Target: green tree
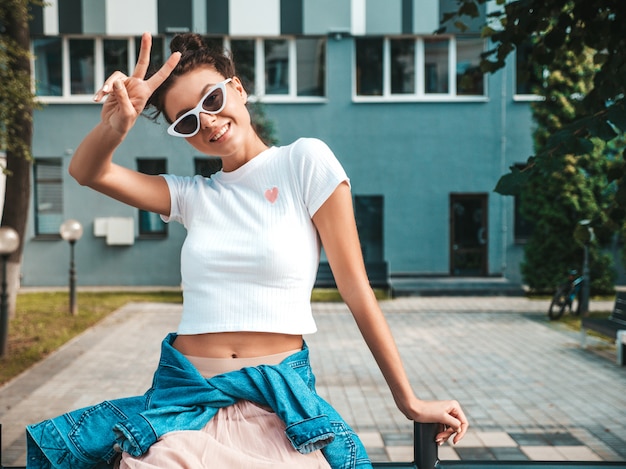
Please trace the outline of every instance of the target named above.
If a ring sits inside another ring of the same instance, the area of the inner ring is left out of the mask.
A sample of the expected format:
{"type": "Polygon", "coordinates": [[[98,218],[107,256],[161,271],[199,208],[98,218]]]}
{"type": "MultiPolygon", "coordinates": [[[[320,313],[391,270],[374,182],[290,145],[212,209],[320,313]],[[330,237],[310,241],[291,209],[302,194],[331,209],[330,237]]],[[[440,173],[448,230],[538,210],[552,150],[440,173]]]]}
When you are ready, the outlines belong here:
{"type": "Polygon", "coordinates": [[[32,115],[35,104],[31,86],[29,15],[29,5],[34,2],[27,0],[0,0],[0,150],[4,150],[6,157],[6,181],[1,225],[11,227],[16,230],[21,240],[19,248],[9,257],[7,278],[10,316],[13,316],[17,288],[19,284],[19,275],[31,192],[30,187],[31,152],[33,127],[32,122],[32,115]]]}
{"type": "Polygon", "coordinates": [[[248,102],[248,107],[251,117],[251,122],[256,132],[264,143],[270,146],[278,144],[278,139],[276,135],[276,130],[274,121],[269,118],[267,114],[265,105],[262,101],[248,102]]]}
{"type": "MultiPolygon", "coordinates": [[[[523,216],[534,223],[535,227],[525,247],[525,259],[520,267],[525,281],[534,291],[550,291],[561,281],[568,270],[575,268],[581,271],[583,258],[583,245],[574,241],[574,232],[582,219],[593,219],[598,231],[597,241],[590,245],[590,258],[592,289],[595,293],[613,291],[614,274],[611,259],[601,248],[612,241],[612,231],[600,228],[606,225],[605,210],[612,197],[612,193],[606,190],[608,160],[605,156],[607,144],[600,139],[592,139],[593,148],[585,155],[564,154],[555,157],[559,170],[536,170],[521,189],[521,204],[523,216]]],[[[591,53],[576,55],[565,47],[557,54],[549,66],[538,68],[537,82],[541,83],[541,90],[545,99],[532,104],[533,118],[536,125],[533,135],[536,152],[541,152],[552,135],[576,119],[576,107],[582,96],[586,95],[592,86],[595,69],[591,53]]]]}

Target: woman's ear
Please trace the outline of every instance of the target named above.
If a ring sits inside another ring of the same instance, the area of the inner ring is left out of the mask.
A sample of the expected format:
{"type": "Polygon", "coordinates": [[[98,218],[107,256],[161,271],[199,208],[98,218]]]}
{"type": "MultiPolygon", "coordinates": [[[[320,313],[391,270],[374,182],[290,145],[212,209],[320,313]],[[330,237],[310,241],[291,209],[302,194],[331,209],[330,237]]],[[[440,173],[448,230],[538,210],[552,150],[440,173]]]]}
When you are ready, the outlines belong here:
{"type": "Polygon", "coordinates": [[[232,79],[232,84],[233,82],[235,88],[239,94],[242,98],[244,104],[246,104],[248,99],[248,95],[241,81],[238,76],[233,76],[232,79]]]}

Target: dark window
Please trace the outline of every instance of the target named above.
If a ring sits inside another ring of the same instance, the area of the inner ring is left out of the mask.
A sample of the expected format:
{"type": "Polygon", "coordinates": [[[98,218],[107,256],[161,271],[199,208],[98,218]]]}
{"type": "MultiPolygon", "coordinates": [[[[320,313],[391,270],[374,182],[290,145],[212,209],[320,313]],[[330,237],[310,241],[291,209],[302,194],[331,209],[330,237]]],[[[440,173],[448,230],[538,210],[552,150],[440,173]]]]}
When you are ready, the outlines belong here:
{"type": "MultiPolygon", "coordinates": [[[[165,60],[164,49],[164,41],[163,37],[157,37],[153,36],[150,57],[150,69],[156,71],[163,64],[165,60]]],[[[135,62],[138,58],[141,44],[141,36],[137,36],[135,39],[135,62]]]]}
{"type": "Polygon", "coordinates": [[[284,94],[289,94],[289,55],[288,42],[285,40],[266,40],[264,44],[265,48],[265,74],[266,78],[265,85],[265,94],[269,95],[284,94]]]}
{"type": "Polygon", "coordinates": [[[457,82],[457,95],[484,95],[484,76],[480,68],[480,56],[484,49],[484,40],[476,37],[457,37],[457,44],[456,72],[457,82]]]}
{"type": "MultiPolygon", "coordinates": [[[[143,210],[139,210],[139,236],[145,236],[163,237],[167,235],[167,224],[160,218],[159,214],[143,210]]],[[[166,173],[166,159],[142,159],[137,159],[137,168],[139,172],[146,174],[157,175],[166,173]]]]}
{"type": "Polygon", "coordinates": [[[543,68],[540,66],[532,63],[530,59],[532,48],[532,42],[528,42],[518,47],[516,51],[516,94],[521,95],[541,94],[538,91],[542,85],[543,68]]]}
{"type": "Polygon", "coordinates": [[[44,236],[51,235],[58,236],[60,226],[63,222],[63,195],[62,172],[62,160],[59,158],[52,158],[48,159],[36,159],[33,166],[34,176],[35,223],[35,234],[38,236],[44,236]]]}
{"type": "Polygon", "coordinates": [[[384,261],[383,244],[383,202],[384,200],[382,195],[368,195],[366,196],[355,196],[355,216],[364,260],[366,264],[380,262],[384,261]]]}
{"type": "Polygon", "coordinates": [[[424,74],[425,86],[424,93],[430,93],[445,94],[449,93],[449,47],[450,49],[449,39],[429,38],[424,39],[424,74]]]}
{"type": "Polygon", "coordinates": [[[247,92],[253,96],[255,93],[255,68],[256,64],[255,55],[255,41],[251,39],[245,40],[232,40],[230,44],[230,49],[234,60],[237,65],[237,76],[239,76],[247,92]]]}
{"type": "Polygon", "coordinates": [[[93,39],[69,39],[70,68],[70,84],[71,94],[86,95],[92,95],[95,91],[95,44],[93,39]]]}
{"type": "Polygon", "coordinates": [[[103,44],[105,80],[115,71],[120,71],[128,75],[129,74],[128,67],[128,40],[124,39],[104,39],[103,44]]]}
{"type": "Polygon", "coordinates": [[[325,86],[326,40],[319,38],[300,38],[296,40],[297,74],[297,96],[325,96],[325,86]]]}
{"type": "Polygon", "coordinates": [[[415,39],[396,39],[390,41],[391,45],[391,90],[392,94],[411,94],[415,93],[415,39]]]}
{"type": "Polygon", "coordinates": [[[39,96],[62,96],[63,92],[63,72],[62,49],[62,39],[59,37],[42,37],[33,40],[33,47],[35,59],[35,80],[36,94],[39,96]]]}
{"type": "Polygon", "coordinates": [[[356,38],[356,91],[357,95],[366,96],[383,96],[383,40],[380,38],[356,38]]]}

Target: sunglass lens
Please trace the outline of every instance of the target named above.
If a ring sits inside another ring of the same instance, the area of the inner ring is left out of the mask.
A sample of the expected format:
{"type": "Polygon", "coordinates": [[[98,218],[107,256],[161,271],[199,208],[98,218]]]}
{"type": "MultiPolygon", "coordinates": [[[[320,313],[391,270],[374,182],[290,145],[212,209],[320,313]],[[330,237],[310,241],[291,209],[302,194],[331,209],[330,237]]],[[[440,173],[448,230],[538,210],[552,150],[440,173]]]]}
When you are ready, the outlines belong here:
{"type": "Polygon", "coordinates": [[[221,88],[217,88],[206,97],[202,104],[203,110],[210,112],[218,112],[222,107],[224,103],[224,95],[221,88]]]}
{"type": "Polygon", "coordinates": [[[197,117],[194,115],[189,115],[185,117],[175,126],[174,130],[179,133],[185,135],[191,134],[196,131],[197,127],[197,117]]]}

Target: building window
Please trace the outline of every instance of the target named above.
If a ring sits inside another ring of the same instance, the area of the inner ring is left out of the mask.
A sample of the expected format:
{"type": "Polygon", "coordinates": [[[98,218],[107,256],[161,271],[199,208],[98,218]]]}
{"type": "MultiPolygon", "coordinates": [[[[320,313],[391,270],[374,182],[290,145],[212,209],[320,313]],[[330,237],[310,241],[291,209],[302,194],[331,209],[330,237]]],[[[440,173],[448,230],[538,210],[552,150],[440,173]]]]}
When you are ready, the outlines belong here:
{"type": "Polygon", "coordinates": [[[393,39],[390,41],[391,53],[391,90],[392,94],[414,94],[416,89],[415,76],[416,76],[415,69],[415,41],[412,39],[393,39]]]}
{"type": "Polygon", "coordinates": [[[59,228],[63,221],[63,192],[62,169],[62,160],[59,158],[48,158],[44,159],[36,159],[33,166],[34,178],[35,223],[34,224],[36,236],[52,236],[57,237],[59,234],[59,228]]]}
{"type": "Polygon", "coordinates": [[[95,62],[94,39],[69,39],[70,68],[70,89],[72,95],[93,95],[95,92],[95,62]]]}
{"type": "MultiPolygon", "coordinates": [[[[152,70],[156,71],[166,60],[165,51],[165,42],[163,37],[157,36],[152,36],[152,45],[150,55],[150,62],[152,70]]],[[[134,62],[130,64],[132,70],[133,69],[138,59],[142,36],[137,36],[129,41],[129,48],[134,49],[135,54],[135,58],[134,62]]]]}
{"type": "Polygon", "coordinates": [[[355,89],[357,97],[373,97],[420,100],[467,97],[485,97],[484,77],[479,66],[481,53],[484,49],[484,40],[475,35],[464,35],[447,37],[376,38],[370,37],[355,39],[356,75],[355,89]]]}
{"type": "Polygon", "coordinates": [[[355,207],[355,216],[363,257],[366,264],[380,262],[384,261],[383,244],[383,204],[384,200],[382,195],[358,195],[354,197],[355,207]]]}
{"type": "Polygon", "coordinates": [[[300,38],[295,40],[296,46],[297,96],[310,96],[325,97],[326,44],[325,40],[320,38],[300,38]]]}
{"type": "Polygon", "coordinates": [[[450,43],[449,39],[429,38],[424,39],[424,73],[425,93],[446,94],[449,92],[449,61],[450,43]]]}
{"type": "Polygon", "coordinates": [[[457,47],[456,56],[456,73],[457,95],[485,95],[484,84],[484,78],[480,66],[481,53],[484,51],[484,40],[480,38],[468,37],[457,37],[456,43],[457,47]]]}
{"type": "Polygon", "coordinates": [[[316,99],[325,97],[326,43],[326,38],[310,37],[304,38],[244,39],[231,39],[225,42],[225,47],[230,50],[237,65],[237,74],[241,79],[247,92],[252,96],[263,97],[265,102],[279,101],[285,98],[294,99],[316,99]]]}
{"type": "MultiPolygon", "coordinates": [[[[159,214],[143,210],[139,210],[139,235],[145,237],[163,237],[167,235],[167,224],[160,218],[159,214]]],[[[142,158],[137,160],[137,168],[139,172],[146,174],[157,175],[166,173],[166,159],[156,159],[142,158]]]]}
{"type": "Polygon", "coordinates": [[[356,40],[356,57],[357,63],[356,86],[358,95],[367,96],[382,96],[383,92],[383,40],[379,38],[361,38],[356,40]]]}
{"type": "MultiPolygon", "coordinates": [[[[127,74],[135,65],[140,46],[141,37],[121,38],[84,38],[56,36],[54,37],[37,37],[32,40],[35,92],[37,96],[53,100],[57,98],[77,98],[91,101],[91,97],[95,91],[114,71],[119,70],[127,74]],[[131,63],[131,58],[136,59],[131,63]]],[[[152,37],[151,62],[154,67],[160,66],[164,59],[164,41],[162,37],[152,37]]]]}
{"type": "Polygon", "coordinates": [[[58,37],[47,37],[33,40],[33,53],[36,58],[34,70],[35,84],[35,91],[38,96],[62,96],[63,92],[63,68],[62,39],[58,37]]]}
{"type": "Polygon", "coordinates": [[[542,66],[532,63],[530,59],[533,45],[531,41],[519,46],[516,50],[515,59],[516,57],[516,76],[515,91],[517,95],[533,97],[540,95],[540,91],[543,85],[542,79],[545,72],[542,66]]]}
{"type": "Polygon", "coordinates": [[[105,39],[103,42],[104,64],[104,76],[108,77],[116,71],[120,71],[127,75],[129,74],[128,61],[129,54],[128,47],[128,41],[123,39],[105,39]]]}
{"type": "MultiPolygon", "coordinates": [[[[225,39],[207,36],[206,40],[209,45],[222,45],[231,51],[237,65],[237,75],[241,78],[246,90],[251,97],[267,97],[266,101],[280,101],[286,98],[318,100],[326,95],[326,37],[255,39],[225,39]]],[[[34,59],[35,94],[50,101],[69,98],[88,101],[104,80],[115,71],[119,70],[127,74],[134,68],[140,49],[141,37],[120,38],[56,37],[33,37],[32,44],[34,59]]],[[[151,61],[152,70],[158,67],[166,60],[164,37],[152,38],[151,61]]]]}
{"type": "Polygon", "coordinates": [[[264,44],[265,70],[265,94],[271,95],[274,94],[289,94],[289,54],[287,40],[266,40],[264,44]]]}
{"type": "Polygon", "coordinates": [[[215,157],[195,157],[194,160],[194,174],[201,175],[206,178],[208,178],[222,169],[222,159],[215,157]]]}
{"type": "Polygon", "coordinates": [[[230,50],[237,67],[237,74],[240,78],[247,92],[252,95],[256,95],[256,90],[255,85],[256,79],[255,40],[249,39],[245,40],[230,40],[230,50]]]}

